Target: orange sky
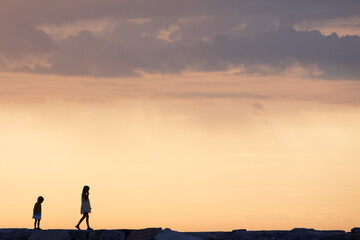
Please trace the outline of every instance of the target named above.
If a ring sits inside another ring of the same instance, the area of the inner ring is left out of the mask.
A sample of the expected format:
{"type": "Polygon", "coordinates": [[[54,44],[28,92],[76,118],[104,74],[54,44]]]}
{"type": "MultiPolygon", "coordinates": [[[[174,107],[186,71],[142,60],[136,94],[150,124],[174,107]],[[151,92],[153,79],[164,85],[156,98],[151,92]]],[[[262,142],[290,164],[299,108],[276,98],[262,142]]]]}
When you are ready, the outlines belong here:
{"type": "Polygon", "coordinates": [[[294,75],[284,78],[248,76],[238,83],[233,83],[238,77],[233,71],[209,74],[193,73],[166,76],[148,75],[143,78],[101,81],[90,78],[69,78],[3,73],[1,79],[8,93],[1,96],[0,125],[1,190],[6,193],[0,200],[1,206],[6,206],[0,218],[0,227],[32,227],[31,211],[38,195],[44,195],[42,228],[73,228],[79,217],[80,197],[82,185],[89,184],[92,207],[91,222],[94,228],[125,228],[168,227],[183,231],[250,229],[290,229],[296,227],[310,227],[318,229],[341,229],[348,230],[357,225],[360,195],[357,173],[360,169],[357,145],[360,139],[360,114],[358,90],[352,87],[356,82],[327,82],[320,80],[300,80],[294,75]],[[131,82],[136,86],[122,98],[111,94],[129,86],[131,82]],[[203,81],[214,82],[213,87],[202,88],[203,81]],[[215,90],[223,94],[214,95],[215,90]]]}

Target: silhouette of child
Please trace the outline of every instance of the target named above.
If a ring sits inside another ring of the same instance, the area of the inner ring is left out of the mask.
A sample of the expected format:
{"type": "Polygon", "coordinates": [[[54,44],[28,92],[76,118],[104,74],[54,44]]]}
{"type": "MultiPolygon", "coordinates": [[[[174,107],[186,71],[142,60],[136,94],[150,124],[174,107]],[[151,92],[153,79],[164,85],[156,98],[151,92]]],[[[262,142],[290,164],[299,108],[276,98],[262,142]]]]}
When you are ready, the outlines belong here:
{"type": "Polygon", "coordinates": [[[34,229],[41,230],[39,226],[40,226],[41,214],[42,210],[41,209],[41,205],[44,200],[45,199],[41,196],[39,196],[36,203],[35,203],[33,211],[33,219],[35,219],[34,224],[34,229]]]}
{"type": "Polygon", "coordinates": [[[81,222],[86,218],[87,228],[87,230],[93,230],[89,225],[89,213],[91,213],[91,209],[89,197],[89,186],[84,186],[83,188],[81,200],[81,214],[83,214],[83,215],[79,222],[75,227],[79,230],[81,230],[80,227],[81,222]]]}

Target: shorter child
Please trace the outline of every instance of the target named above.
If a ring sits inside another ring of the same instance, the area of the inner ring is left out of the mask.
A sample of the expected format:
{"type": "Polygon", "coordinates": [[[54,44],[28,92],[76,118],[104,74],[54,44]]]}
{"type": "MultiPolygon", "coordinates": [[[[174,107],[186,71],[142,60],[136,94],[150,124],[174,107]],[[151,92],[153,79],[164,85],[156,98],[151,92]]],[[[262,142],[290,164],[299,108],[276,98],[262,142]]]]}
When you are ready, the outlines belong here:
{"type": "Polygon", "coordinates": [[[34,229],[41,230],[39,226],[40,226],[41,214],[42,210],[41,212],[41,205],[44,200],[45,199],[41,196],[39,196],[37,201],[34,206],[33,213],[33,219],[35,219],[34,225],[34,229]]]}

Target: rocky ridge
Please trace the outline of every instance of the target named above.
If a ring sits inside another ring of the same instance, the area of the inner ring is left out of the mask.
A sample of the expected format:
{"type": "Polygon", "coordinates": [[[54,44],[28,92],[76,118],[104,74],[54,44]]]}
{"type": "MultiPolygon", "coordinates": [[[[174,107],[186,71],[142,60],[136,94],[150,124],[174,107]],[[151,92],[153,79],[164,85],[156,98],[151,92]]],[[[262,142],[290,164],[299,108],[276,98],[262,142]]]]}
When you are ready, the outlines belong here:
{"type": "Polygon", "coordinates": [[[339,230],[323,231],[319,231],[311,229],[296,228],[290,231],[248,231],[244,229],[234,230],[230,232],[178,232],[170,229],[152,228],[146,228],[148,229],[134,230],[121,229],[117,230],[98,230],[90,231],[68,230],[44,230],[20,229],[0,229],[0,240],[360,240],[360,228],[353,228],[351,232],[347,232],[339,230]]]}

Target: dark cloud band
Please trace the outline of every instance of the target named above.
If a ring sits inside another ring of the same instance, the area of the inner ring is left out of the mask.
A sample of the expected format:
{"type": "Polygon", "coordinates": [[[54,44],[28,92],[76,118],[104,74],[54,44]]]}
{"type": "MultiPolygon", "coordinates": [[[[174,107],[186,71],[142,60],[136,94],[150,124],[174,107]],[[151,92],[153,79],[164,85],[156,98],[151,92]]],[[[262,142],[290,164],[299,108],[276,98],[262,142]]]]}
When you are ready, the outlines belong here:
{"type": "Polygon", "coordinates": [[[64,75],[99,76],[108,77],[137,76],[139,70],[150,72],[175,73],[185,70],[210,71],[226,70],[237,65],[244,65],[246,72],[262,74],[280,74],[290,66],[298,64],[304,67],[318,66],[320,73],[308,75],[326,79],[360,79],[360,38],[356,36],[340,37],[336,35],[324,36],[318,31],[295,31],[292,26],[299,22],[351,17],[360,13],[360,3],[356,1],[267,1],[199,0],[184,2],[163,0],[141,1],[115,1],[111,0],[97,1],[65,1],[52,2],[42,0],[26,1],[5,1],[1,1],[0,14],[0,71],[31,72],[64,75]],[[95,32],[89,27],[83,27],[72,33],[78,21],[99,21],[107,18],[108,24],[95,32]],[[56,39],[48,32],[42,30],[41,26],[60,29],[65,36],[61,39],[56,39]],[[265,72],[263,66],[267,67],[265,72]]]}

